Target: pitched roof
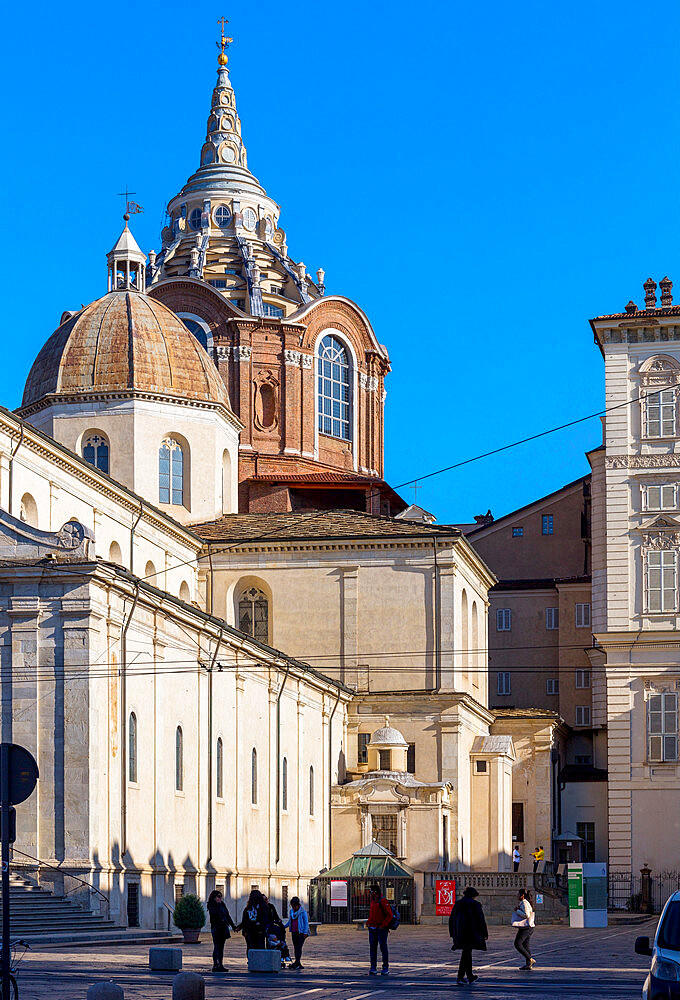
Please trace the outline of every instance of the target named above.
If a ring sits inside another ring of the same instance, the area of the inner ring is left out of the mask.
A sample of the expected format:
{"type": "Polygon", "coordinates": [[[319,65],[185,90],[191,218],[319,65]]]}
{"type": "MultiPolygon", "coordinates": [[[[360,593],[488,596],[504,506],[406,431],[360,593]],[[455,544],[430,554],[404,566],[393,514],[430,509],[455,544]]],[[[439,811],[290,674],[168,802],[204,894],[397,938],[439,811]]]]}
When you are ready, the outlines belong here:
{"type": "Polygon", "coordinates": [[[443,537],[457,538],[462,536],[460,530],[451,526],[434,526],[349,510],[307,512],[227,514],[216,520],[192,525],[191,530],[207,542],[220,541],[298,540],[383,539],[417,539],[443,537]]]}

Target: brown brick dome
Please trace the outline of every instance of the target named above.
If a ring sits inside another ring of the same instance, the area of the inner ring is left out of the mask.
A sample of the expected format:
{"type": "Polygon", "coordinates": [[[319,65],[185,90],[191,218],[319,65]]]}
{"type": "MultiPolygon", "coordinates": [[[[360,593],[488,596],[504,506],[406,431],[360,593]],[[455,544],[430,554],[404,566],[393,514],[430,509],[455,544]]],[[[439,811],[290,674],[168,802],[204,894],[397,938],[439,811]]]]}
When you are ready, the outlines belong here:
{"type": "Polygon", "coordinates": [[[23,395],[22,408],[30,407],[46,397],[79,397],[106,394],[162,395],[218,404],[229,408],[228,393],[216,369],[204,348],[176,315],[160,302],[134,291],[116,290],[93,302],[61,324],[41,349],[28,375],[23,395]]]}

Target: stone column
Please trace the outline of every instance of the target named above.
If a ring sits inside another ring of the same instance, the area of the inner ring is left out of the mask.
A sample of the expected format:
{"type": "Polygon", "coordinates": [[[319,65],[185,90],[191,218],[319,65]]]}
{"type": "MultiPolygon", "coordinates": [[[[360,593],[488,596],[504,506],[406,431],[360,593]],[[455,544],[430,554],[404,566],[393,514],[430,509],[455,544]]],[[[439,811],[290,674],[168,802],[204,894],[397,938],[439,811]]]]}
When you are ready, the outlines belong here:
{"type": "MultiPolygon", "coordinates": [[[[51,766],[54,750],[49,731],[42,733],[40,718],[42,687],[39,668],[49,669],[50,648],[43,649],[44,663],[39,663],[39,626],[41,603],[39,596],[13,597],[9,599],[9,608],[6,612],[10,620],[11,646],[2,645],[2,741],[18,743],[30,751],[38,763],[41,779],[35,792],[19,808],[17,819],[17,847],[35,856],[42,857],[39,838],[40,814],[42,810],[51,818],[54,813],[54,770],[51,766]],[[40,757],[44,747],[46,760],[40,757]]],[[[52,856],[51,842],[48,856],[52,856]]]]}
{"type": "Polygon", "coordinates": [[[284,358],[284,364],[282,370],[281,402],[282,420],[283,424],[282,431],[284,454],[299,455],[302,449],[302,431],[301,412],[302,408],[301,393],[301,356],[300,351],[286,348],[283,352],[284,358]]]}
{"type": "Polygon", "coordinates": [[[357,661],[358,649],[357,645],[359,588],[359,566],[347,566],[342,568],[341,587],[341,624],[342,628],[341,647],[341,681],[356,687],[357,679],[357,661]]]}
{"type": "Polygon", "coordinates": [[[315,410],[316,388],[314,356],[310,354],[301,354],[301,398],[300,415],[302,435],[302,456],[313,458],[315,453],[316,425],[317,419],[315,410]]]}

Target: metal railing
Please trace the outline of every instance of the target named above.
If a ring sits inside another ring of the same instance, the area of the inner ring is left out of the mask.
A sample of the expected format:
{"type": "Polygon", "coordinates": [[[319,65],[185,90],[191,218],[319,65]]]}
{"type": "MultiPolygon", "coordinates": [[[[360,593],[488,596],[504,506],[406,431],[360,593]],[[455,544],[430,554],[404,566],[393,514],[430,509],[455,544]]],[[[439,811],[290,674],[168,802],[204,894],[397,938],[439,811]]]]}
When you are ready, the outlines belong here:
{"type": "MultiPolygon", "coordinates": [[[[17,849],[13,847],[13,854],[18,854],[26,858],[35,863],[35,866],[17,865],[10,862],[10,868],[14,868],[17,874],[19,874],[28,867],[34,868],[39,872],[43,867],[57,872],[63,877],[72,879],[79,885],[88,889],[91,894],[95,895],[105,902],[106,910],[106,919],[109,919],[110,911],[110,902],[107,895],[86,880],[69,872],[58,866],[53,865],[17,849]]],[[[65,898],[67,896],[78,887],[75,886],[62,894],[65,898]]]]}

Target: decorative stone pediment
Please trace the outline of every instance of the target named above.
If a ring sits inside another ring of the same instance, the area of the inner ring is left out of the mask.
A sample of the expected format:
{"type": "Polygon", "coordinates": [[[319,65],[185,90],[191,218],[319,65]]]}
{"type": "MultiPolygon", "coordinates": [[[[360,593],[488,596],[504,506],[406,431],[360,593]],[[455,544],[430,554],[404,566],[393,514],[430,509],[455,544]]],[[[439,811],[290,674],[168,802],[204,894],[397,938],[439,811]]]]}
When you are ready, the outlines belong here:
{"type": "Polygon", "coordinates": [[[655,549],[670,549],[680,546],[680,522],[669,515],[660,515],[640,526],[644,547],[655,549]]]}
{"type": "Polygon", "coordinates": [[[643,362],[639,369],[640,383],[641,387],[670,386],[676,385],[680,379],[680,363],[673,357],[669,355],[658,355],[643,362]]]}
{"type": "Polygon", "coordinates": [[[70,520],[57,532],[46,532],[30,525],[0,509],[0,559],[5,561],[30,562],[52,557],[60,561],[80,561],[94,558],[94,533],[76,520],[70,520]]]}

